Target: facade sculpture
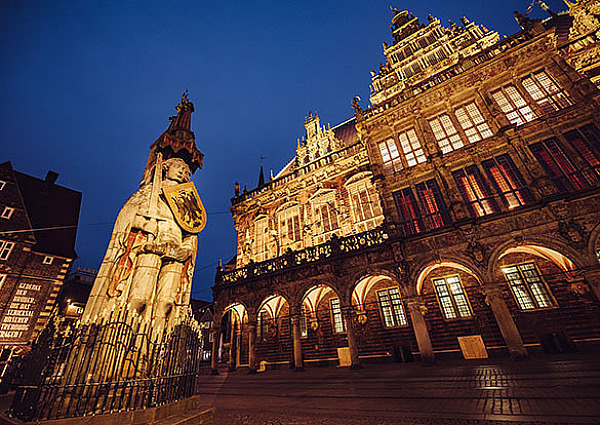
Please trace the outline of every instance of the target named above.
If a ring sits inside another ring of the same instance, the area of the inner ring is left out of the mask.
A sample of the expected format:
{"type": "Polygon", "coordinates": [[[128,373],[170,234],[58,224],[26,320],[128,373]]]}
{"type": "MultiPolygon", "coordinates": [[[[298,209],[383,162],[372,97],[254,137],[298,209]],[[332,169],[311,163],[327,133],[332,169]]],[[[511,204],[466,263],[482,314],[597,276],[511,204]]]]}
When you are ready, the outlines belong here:
{"type": "Polygon", "coordinates": [[[203,156],[196,148],[193,134],[190,129],[190,118],[194,107],[185,94],[177,109],[178,115],[172,118],[169,128],[151,147],[151,152],[141,185],[126,203],[118,215],[108,247],[83,316],[83,321],[93,321],[112,310],[126,306],[147,320],[153,320],[156,327],[161,328],[174,324],[183,316],[189,304],[191,284],[197,248],[197,233],[204,227],[206,216],[199,198],[190,180],[191,173],[201,166],[203,156]]]}
{"type": "Polygon", "coordinates": [[[385,63],[372,76],[370,107],[360,107],[358,98],[353,101],[354,119],[332,129],[336,140],[328,140],[314,131],[312,114],[306,121],[307,139],[298,145],[296,157],[267,185],[233,196],[231,209],[238,234],[237,260],[217,270],[214,289],[215,348],[221,336],[232,366],[302,367],[327,362],[344,363],[349,356],[351,367],[370,360],[409,360],[414,357],[428,363],[440,356],[483,357],[494,354],[520,358],[535,352],[563,352],[597,343],[600,329],[600,126],[599,93],[592,80],[598,76],[597,27],[589,29],[596,1],[580,1],[569,5],[570,14],[555,14],[505,39],[465,18],[447,28],[431,15],[425,25],[409,13],[393,10],[392,27],[393,44],[384,44],[385,63]],[[365,191],[353,191],[359,181],[365,191]],[[376,212],[366,220],[365,212],[376,212]]]}

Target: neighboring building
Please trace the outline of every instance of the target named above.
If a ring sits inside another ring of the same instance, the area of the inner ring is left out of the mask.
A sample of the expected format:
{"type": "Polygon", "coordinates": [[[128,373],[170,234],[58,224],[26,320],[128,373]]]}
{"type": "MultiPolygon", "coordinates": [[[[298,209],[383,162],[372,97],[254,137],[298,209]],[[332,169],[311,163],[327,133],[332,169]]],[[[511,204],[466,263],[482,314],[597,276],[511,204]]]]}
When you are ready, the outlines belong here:
{"type": "Polygon", "coordinates": [[[44,180],[15,171],[9,161],[0,165],[0,347],[2,351],[2,358],[7,360],[26,351],[37,334],[46,324],[66,274],[77,255],[74,249],[81,201],[81,193],[55,184],[57,173],[50,170],[44,180]]]}
{"type": "Polygon", "coordinates": [[[329,130],[321,127],[317,116],[310,114],[306,122],[307,138],[298,145],[295,159],[274,178],[251,191],[235,194],[231,209],[238,236],[236,263],[218,269],[213,291],[216,338],[224,337],[224,360],[256,370],[258,363],[296,365],[334,360],[356,366],[364,359],[408,359],[415,355],[426,362],[441,354],[461,354],[467,358],[507,353],[514,357],[528,356],[528,350],[566,351],[600,341],[600,240],[600,94],[591,81],[600,59],[577,62],[577,71],[570,65],[583,51],[572,44],[597,35],[598,25],[578,33],[571,28],[585,28],[578,19],[597,4],[582,1],[567,14],[555,15],[543,22],[515,14],[523,30],[501,41],[495,33],[462,18],[462,25],[443,26],[432,16],[425,25],[409,13],[394,10],[392,22],[393,45],[384,45],[385,62],[373,76],[371,107],[363,111],[355,98],[355,119],[329,130]]]}
{"type": "Polygon", "coordinates": [[[213,304],[214,303],[200,300],[192,299],[190,301],[190,307],[194,316],[194,317],[200,326],[202,337],[202,361],[206,362],[210,361],[212,351],[213,333],[213,324],[212,320],[213,316],[213,304]]]}
{"type": "Polygon", "coordinates": [[[57,299],[57,303],[59,310],[59,315],[71,321],[79,320],[83,314],[84,309],[90,294],[95,279],[98,273],[97,270],[79,267],[74,271],[69,272],[65,278],[64,283],[57,299]]]}

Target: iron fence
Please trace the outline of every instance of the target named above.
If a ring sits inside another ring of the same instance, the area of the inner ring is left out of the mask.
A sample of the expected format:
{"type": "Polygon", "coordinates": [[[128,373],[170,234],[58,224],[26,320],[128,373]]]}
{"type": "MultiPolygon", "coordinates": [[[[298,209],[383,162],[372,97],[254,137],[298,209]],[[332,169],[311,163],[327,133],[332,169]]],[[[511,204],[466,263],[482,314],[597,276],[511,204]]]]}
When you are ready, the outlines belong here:
{"type": "Polygon", "coordinates": [[[202,343],[200,329],[191,316],[178,325],[161,330],[154,328],[153,323],[145,322],[126,308],[122,308],[93,324],[72,324],[64,327],[56,319],[43,331],[22,365],[20,382],[11,407],[11,415],[25,421],[87,416],[152,407],[189,397],[195,394],[197,377],[202,371],[203,365],[201,353],[202,343]]]}

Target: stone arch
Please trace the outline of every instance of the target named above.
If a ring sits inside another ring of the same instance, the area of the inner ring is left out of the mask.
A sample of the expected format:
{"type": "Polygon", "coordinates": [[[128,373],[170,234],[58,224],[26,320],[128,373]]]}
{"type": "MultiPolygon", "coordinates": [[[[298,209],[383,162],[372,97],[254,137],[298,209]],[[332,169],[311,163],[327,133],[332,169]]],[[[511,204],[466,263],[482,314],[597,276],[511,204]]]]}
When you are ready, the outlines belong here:
{"type": "Polygon", "coordinates": [[[278,319],[283,307],[287,304],[289,307],[289,303],[285,296],[278,294],[273,294],[266,297],[262,300],[258,306],[257,310],[257,314],[261,312],[262,310],[266,310],[270,316],[274,319],[278,319]]]}
{"type": "Polygon", "coordinates": [[[439,268],[447,267],[459,270],[471,276],[482,286],[484,281],[481,275],[476,271],[477,269],[468,264],[463,261],[458,261],[455,259],[449,259],[447,260],[439,260],[423,265],[416,274],[414,288],[416,295],[421,295],[426,277],[433,271],[439,268]]]}
{"type": "Polygon", "coordinates": [[[245,304],[239,301],[231,303],[223,309],[222,316],[231,311],[235,313],[237,318],[241,321],[239,322],[242,323],[248,318],[248,310],[245,304]]]}
{"type": "Polygon", "coordinates": [[[600,261],[600,257],[597,252],[600,252],[600,223],[598,223],[591,232],[589,236],[587,247],[587,252],[588,258],[590,265],[595,264],[600,261]]]}
{"type": "Polygon", "coordinates": [[[369,292],[380,283],[384,282],[388,282],[399,287],[402,293],[404,288],[403,287],[395,274],[385,270],[377,270],[379,271],[374,271],[360,275],[354,282],[356,282],[349,289],[350,293],[348,297],[351,305],[356,306],[360,310],[364,308],[366,298],[369,292]]]}

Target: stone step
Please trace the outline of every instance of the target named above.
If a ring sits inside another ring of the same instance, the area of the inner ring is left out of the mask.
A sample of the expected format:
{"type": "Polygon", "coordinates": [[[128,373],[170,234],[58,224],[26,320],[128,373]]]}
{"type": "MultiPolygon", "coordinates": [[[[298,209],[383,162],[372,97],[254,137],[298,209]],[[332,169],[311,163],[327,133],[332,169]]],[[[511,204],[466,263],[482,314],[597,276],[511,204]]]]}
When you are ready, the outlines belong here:
{"type": "Polygon", "coordinates": [[[199,425],[205,423],[212,418],[213,414],[213,408],[206,408],[199,411],[192,412],[171,416],[160,421],[153,424],[155,425],[199,425]]]}

